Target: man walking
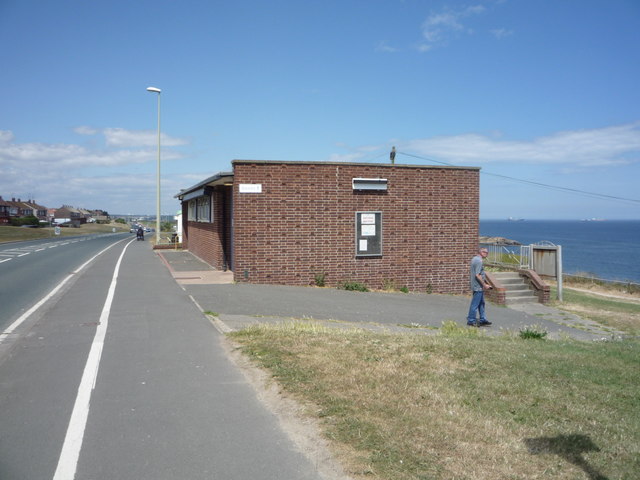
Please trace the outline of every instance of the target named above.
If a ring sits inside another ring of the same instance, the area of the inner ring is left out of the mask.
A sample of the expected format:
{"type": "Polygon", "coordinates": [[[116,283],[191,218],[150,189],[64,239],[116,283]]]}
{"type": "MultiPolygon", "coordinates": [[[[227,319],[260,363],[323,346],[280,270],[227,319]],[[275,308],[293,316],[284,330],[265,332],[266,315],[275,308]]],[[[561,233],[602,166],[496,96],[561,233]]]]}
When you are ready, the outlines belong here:
{"type": "Polygon", "coordinates": [[[473,294],[469,311],[467,318],[467,325],[471,326],[475,326],[477,321],[477,326],[488,326],[493,324],[486,319],[485,312],[485,308],[484,291],[492,288],[486,281],[483,263],[484,258],[489,254],[487,248],[482,248],[478,251],[478,255],[474,256],[471,261],[470,272],[470,284],[473,294]],[[476,320],[476,310],[479,315],[479,320],[476,320]]]}

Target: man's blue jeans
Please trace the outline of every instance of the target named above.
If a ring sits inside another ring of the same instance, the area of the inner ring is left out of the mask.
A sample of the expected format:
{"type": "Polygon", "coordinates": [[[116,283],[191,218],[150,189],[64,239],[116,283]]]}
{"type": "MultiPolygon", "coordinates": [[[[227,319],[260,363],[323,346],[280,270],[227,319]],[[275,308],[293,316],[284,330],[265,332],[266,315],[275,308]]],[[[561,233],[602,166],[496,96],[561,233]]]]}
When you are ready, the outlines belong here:
{"type": "Polygon", "coordinates": [[[467,323],[476,323],[476,311],[478,311],[481,323],[487,321],[485,314],[485,310],[484,291],[483,290],[479,291],[473,291],[473,295],[467,319],[467,323]]]}

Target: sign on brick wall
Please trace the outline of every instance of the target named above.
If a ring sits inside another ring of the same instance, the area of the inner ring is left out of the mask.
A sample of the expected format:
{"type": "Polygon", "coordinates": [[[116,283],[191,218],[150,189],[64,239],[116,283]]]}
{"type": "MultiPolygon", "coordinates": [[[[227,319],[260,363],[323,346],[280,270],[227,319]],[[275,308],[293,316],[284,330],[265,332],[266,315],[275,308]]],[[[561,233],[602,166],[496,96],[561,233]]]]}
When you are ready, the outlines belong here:
{"type": "Polygon", "coordinates": [[[356,212],[356,256],[382,256],[382,212],[356,212]]]}
{"type": "Polygon", "coordinates": [[[262,184],[239,184],[239,193],[262,193],[262,184]]]}

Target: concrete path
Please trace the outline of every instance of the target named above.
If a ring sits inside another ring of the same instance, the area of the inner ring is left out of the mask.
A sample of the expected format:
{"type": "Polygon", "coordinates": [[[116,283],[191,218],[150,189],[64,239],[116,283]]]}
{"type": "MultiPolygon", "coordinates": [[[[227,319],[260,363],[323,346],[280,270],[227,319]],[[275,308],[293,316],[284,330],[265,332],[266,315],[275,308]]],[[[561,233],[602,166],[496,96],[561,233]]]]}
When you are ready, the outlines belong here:
{"type": "MultiPolygon", "coordinates": [[[[380,292],[352,292],[329,288],[283,286],[279,285],[234,284],[231,272],[218,272],[188,252],[178,251],[158,252],[174,277],[204,311],[216,313],[221,330],[237,330],[253,323],[290,321],[294,319],[306,319],[341,328],[365,328],[373,330],[429,334],[437,332],[444,321],[453,321],[461,326],[465,326],[470,297],[464,296],[429,294],[411,294],[380,292]]],[[[522,329],[529,327],[538,327],[548,332],[549,338],[557,339],[568,337],[583,340],[599,340],[612,338],[623,334],[558,309],[535,303],[505,307],[487,304],[487,317],[493,322],[492,326],[482,330],[488,334],[518,333],[522,329]]]]}
{"type": "Polygon", "coordinates": [[[341,480],[345,478],[338,464],[334,463],[320,440],[309,447],[296,439],[264,399],[250,377],[232,361],[227,342],[178,285],[147,242],[115,242],[64,286],[53,299],[45,304],[3,342],[0,361],[0,480],[128,479],[143,480],[210,479],[243,480],[250,479],[341,480]]]}

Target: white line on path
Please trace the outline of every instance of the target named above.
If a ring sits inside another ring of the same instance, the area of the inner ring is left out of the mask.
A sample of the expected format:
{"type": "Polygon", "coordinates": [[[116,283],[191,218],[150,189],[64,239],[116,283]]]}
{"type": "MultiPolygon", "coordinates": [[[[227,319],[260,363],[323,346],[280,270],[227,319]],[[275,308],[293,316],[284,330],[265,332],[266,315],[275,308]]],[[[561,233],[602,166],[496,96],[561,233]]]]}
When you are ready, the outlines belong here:
{"type": "Polygon", "coordinates": [[[7,329],[0,333],[0,343],[2,343],[3,339],[7,337],[45,303],[55,295],[71,278],[82,270],[97,257],[118,243],[125,240],[121,240],[110,245],[98,253],[83,264],[74,271],[63,280],[50,292],[38,302],[34,305],[10,325],[7,329]]]}
{"type": "Polygon", "coordinates": [[[73,480],[76,472],[79,456],[83,441],[84,433],[89,412],[91,396],[92,391],[95,385],[109,319],[110,310],[116,288],[119,269],[126,250],[133,240],[131,240],[124,248],[117,262],[105,302],[100,317],[99,322],[80,384],[61,453],[53,480],[73,480]]]}

